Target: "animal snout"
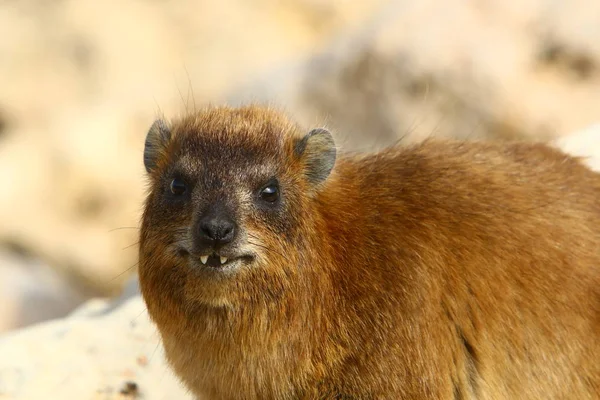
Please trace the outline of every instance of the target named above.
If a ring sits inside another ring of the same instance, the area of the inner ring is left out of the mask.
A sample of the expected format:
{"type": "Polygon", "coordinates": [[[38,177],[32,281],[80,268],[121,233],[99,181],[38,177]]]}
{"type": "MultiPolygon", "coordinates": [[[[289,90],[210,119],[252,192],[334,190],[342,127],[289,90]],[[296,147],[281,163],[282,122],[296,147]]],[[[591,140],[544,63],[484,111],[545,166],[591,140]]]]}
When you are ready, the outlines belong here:
{"type": "Polygon", "coordinates": [[[225,245],[233,241],[236,235],[237,227],[232,217],[228,215],[227,211],[222,209],[213,209],[206,213],[199,219],[197,231],[197,240],[199,247],[203,248],[211,247],[216,249],[225,245]]]}

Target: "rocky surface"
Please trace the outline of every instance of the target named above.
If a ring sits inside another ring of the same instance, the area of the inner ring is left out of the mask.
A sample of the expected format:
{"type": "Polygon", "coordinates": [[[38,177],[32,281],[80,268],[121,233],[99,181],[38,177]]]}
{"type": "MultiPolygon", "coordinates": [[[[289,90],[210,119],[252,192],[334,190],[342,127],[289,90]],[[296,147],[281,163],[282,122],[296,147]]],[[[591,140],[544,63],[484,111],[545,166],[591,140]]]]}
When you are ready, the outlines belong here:
{"type": "Polygon", "coordinates": [[[587,165],[595,171],[600,172],[600,120],[599,122],[587,128],[570,135],[558,138],[552,143],[557,147],[569,154],[576,156],[581,157],[587,165]]]}
{"type": "Polygon", "coordinates": [[[77,290],[77,285],[69,281],[69,277],[62,274],[39,260],[31,259],[18,255],[13,252],[0,252],[0,332],[25,326],[34,323],[64,316],[86,299],[85,294],[77,290]]]}
{"type": "Polygon", "coordinates": [[[231,93],[231,102],[242,103],[254,98],[273,103],[282,103],[307,124],[326,124],[344,136],[346,147],[359,148],[381,147],[399,139],[409,143],[433,135],[443,137],[548,140],[581,129],[599,119],[600,110],[600,3],[539,0],[511,1],[495,0],[479,3],[458,0],[438,1],[434,0],[412,1],[387,2],[368,22],[312,57],[284,67],[277,66],[265,74],[263,80],[231,93]]]}
{"type": "Polygon", "coordinates": [[[135,288],[130,288],[132,292],[113,303],[102,300],[92,300],[63,320],[50,322],[5,335],[0,340],[0,399],[52,399],[103,400],[122,399],[167,400],[173,399],[184,400],[193,398],[174,376],[166,364],[156,329],[150,321],[141,297],[135,294],[135,288]]]}

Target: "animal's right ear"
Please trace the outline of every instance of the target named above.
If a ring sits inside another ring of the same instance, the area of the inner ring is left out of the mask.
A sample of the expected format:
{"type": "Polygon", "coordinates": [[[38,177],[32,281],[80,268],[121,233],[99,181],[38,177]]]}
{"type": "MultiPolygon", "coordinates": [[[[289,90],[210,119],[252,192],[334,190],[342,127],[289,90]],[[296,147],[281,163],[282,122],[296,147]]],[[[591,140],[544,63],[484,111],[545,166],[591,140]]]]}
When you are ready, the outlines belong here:
{"type": "Polygon", "coordinates": [[[156,168],[158,161],[164,153],[165,150],[171,138],[171,131],[165,121],[161,120],[156,120],[150,128],[147,134],[145,142],[144,155],[144,165],[148,173],[150,173],[156,168]]]}
{"type": "Polygon", "coordinates": [[[296,155],[300,157],[303,161],[305,169],[305,174],[309,182],[315,187],[326,180],[335,164],[336,158],[336,150],[335,143],[330,132],[322,128],[318,128],[312,130],[305,136],[297,142],[295,149],[296,155]]]}

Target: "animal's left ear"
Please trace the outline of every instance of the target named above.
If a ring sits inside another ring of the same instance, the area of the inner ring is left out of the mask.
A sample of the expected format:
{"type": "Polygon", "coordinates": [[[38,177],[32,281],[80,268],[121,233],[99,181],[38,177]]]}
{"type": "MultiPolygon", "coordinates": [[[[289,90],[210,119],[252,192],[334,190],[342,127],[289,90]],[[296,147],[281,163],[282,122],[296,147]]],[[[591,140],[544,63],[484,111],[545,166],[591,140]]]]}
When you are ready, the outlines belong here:
{"type": "Polygon", "coordinates": [[[314,186],[319,184],[326,180],[335,164],[336,158],[336,150],[335,143],[331,134],[328,130],[322,128],[318,128],[310,131],[307,135],[300,139],[296,145],[295,150],[296,155],[302,160],[305,168],[305,175],[308,181],[314,186]]]}
{"type": "Polygon", "coordinates": [[[171,131],[166,122],[162,120],[156,120],[150,128],[146,136],[144,154],[144,164],[147,172],[150,173],[156,168],[158,161],[164,152],[171,139],[171,131]]]}

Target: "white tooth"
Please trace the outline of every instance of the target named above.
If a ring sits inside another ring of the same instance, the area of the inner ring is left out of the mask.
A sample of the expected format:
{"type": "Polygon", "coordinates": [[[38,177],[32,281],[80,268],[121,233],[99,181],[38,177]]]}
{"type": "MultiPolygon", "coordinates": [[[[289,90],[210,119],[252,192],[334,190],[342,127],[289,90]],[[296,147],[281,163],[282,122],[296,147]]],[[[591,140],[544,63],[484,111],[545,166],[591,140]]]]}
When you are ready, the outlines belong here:
{"type": "Polygon", "coordinates": [[[205,264],[207,263],[208,257],[209,256],[201,256],[200,258],[202,263],[205,264]]]}
{"type": "Polygon", "coordinates": [[[227,257],[225,257],[221,256],[220,259],[221,264],[223,264],[227,262],[227,257]]]}

